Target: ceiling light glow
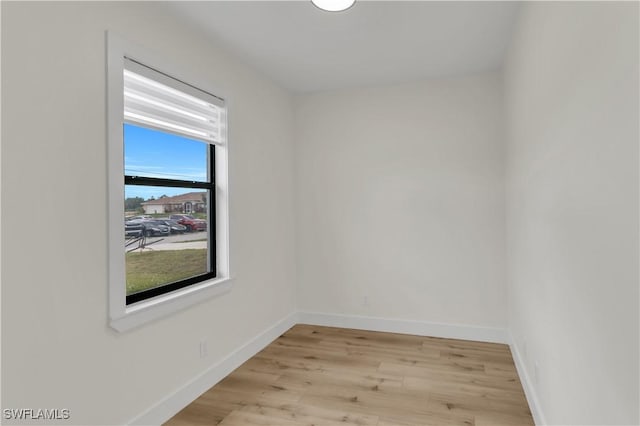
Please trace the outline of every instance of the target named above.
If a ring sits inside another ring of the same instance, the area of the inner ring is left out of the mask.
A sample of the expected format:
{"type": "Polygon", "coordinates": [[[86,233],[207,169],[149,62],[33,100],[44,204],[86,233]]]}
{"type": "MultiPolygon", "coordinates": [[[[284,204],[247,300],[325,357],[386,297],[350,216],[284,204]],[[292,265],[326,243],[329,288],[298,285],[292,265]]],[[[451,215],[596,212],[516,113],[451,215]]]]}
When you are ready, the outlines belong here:
{"type": "Polygon", "coordinates": [[[319,8],[326,11],[335,12],[343,11],[351,7],[355,2],[355,0],[310,0],[314,5],[319,8]]]}

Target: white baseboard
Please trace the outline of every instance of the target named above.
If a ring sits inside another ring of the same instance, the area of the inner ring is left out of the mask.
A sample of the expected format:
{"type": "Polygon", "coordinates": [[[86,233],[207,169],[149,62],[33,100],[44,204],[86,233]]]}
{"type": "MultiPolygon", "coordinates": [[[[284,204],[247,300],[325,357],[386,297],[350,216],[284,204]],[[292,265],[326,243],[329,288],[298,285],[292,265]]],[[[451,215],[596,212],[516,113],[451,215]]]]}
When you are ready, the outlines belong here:
{"type": "Polygon", "coordinates": [[[390,332],[423,336],[439,337],[496,343],[509,343],[508,336],[506,329],[501,328],[460,325],[436,323],[421,321],[393,319],[337,314],[310,312],[298,312],[298,323],[375,331],[390,332]]]}
{"type": "Polygon", "coordinates": [[[213,386],[297,323],[297,313],[294,312],[258,335],[223,359],[178,389],[126,424],[132,425],[161,425],[207,390],[213,386]]]}
{"type": "Polygon", "coordinates": [[[512,335],[509,335],[509,344],[517,371],[525,393],[535,424],[538,426],[546,425],[547,423],[540,405],[539,399],[526,368],[524,361],[512,335]]]}

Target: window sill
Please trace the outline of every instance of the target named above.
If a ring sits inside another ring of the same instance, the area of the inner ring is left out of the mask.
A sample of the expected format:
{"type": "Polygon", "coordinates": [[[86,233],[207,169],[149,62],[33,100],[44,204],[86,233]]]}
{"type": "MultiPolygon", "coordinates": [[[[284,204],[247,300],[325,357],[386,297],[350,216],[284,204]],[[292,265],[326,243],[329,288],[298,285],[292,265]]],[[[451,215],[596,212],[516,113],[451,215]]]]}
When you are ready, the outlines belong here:
{"type": "Polygon", "coordinates": [[[232,287],[232,279],[228,277],[224,277],[211,280],[150,299],[133,304],[123,309],[122,315],[110,320],[110,326],[117,331],[122,332],[135,328],[144,324],[166,316],[212,297],[221,295],[230,291],[232,287]]]}

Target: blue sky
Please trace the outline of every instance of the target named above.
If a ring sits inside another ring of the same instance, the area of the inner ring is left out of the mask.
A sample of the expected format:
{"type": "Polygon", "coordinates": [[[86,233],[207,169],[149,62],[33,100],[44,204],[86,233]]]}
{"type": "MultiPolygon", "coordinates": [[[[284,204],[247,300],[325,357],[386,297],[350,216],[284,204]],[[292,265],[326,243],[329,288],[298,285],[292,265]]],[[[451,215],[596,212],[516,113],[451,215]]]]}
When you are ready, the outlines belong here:
{"type": "MultiPolygon", "coordinates": [[[[207,181],[207,154],[208,144],[206,143],[171,134],[146,128],[124,124],[124,167],[126,175],[165,178],[198,181],[207,181]]],[[[146,200],[153,196],[157,198],[164,194],[170,196],[194,191],[194,189],[183,188],[154,187],[125,185],[125,198],[136,197],[141,197],[146,200]]]]}

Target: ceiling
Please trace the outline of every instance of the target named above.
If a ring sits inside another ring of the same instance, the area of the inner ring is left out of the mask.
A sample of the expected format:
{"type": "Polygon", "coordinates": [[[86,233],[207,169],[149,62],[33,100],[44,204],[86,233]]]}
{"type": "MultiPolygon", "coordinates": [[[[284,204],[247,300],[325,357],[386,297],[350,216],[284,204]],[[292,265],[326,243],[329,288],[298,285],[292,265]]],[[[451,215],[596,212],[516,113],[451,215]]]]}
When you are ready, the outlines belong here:
{"type": "Polygon", "coordinates": [[[509,41],[519,5],[515,2],[391,1],[357,1],[353,7],[344,12],[323,12],[307,1],[218,1],[176,2],[167,4],[174,12],[184,17],[242,60],[270,77],[284,87],[296,92],[306,92],[407,82],[427,78],[480,72],[499,68],[509,41]]]}

